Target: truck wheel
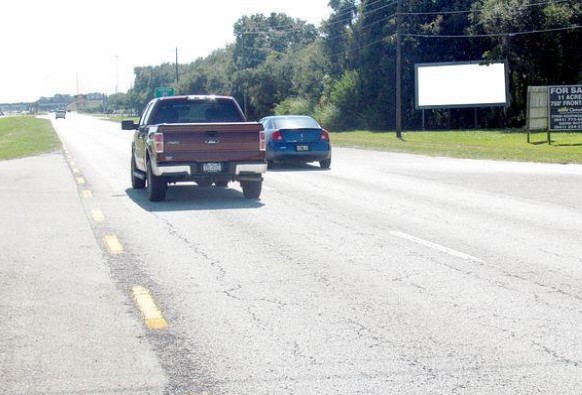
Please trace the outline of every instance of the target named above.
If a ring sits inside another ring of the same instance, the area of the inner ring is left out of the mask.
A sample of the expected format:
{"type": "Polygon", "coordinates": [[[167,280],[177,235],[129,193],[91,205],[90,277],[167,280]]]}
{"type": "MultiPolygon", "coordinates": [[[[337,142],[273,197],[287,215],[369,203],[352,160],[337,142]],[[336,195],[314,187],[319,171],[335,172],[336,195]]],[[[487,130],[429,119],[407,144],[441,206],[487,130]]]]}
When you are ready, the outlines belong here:
{"type": "Polygon", "coordinates": [[[250,199],[259,199],[261,193],[262,187],[262,181],[241,181],[241,185],[243,192],[245,198],[250,199]]]}
{"type": "Polygon", "coordinates": [[[154,175],[151,166],[149,159],[147,162],[147,180],[146,187],[148,200],[153,202],[162,201],[165,199],[166,194],[167,184],[163,178],[154,175]]]}
{"type": "Polygon", "coordinates": [[[146,183],[145,176],[142,172],[137,169],[135,165],[135,158],[132,152],[131,161],[131,184],[133,189],[142,189],[144,188],[146,183]],[[137,177],[136,174],[140,174],[144,178],[137,177]]]}
{"type": "Polygon", "coordinates": [[[329,169],[331,164],[331,158],[327,159],[324,160],[320,161],[319,160],[320,167],[324,169],[329,169]]]}

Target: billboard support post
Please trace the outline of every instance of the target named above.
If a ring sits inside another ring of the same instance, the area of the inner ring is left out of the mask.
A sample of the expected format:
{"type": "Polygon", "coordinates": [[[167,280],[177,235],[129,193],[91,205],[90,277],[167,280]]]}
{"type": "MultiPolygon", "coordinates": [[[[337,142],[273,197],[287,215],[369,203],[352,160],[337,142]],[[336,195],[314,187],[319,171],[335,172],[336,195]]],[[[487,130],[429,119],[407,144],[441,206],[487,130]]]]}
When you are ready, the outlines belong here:
{"type": "MultiPolygon", "coordinates": [[[[527,139],[527,143],[530,144],[531,142],[531,140],[530,133],[531,135],[530,120],[528,115],[526,118],[526,125],[527,139]]],[[[531,102],[531,93],[529,89],[528,90],[527,94],[526,105],[527,111],[529,111],[531,102]]]]}
{"type": "Polygon", "coordinates": [[[396,112],[395,116],[396,130],[396,137],[400,139],[402,138],[402,105],[401,101],[402,91],[401,83],[402,85],[401,66],[401,36],[400,32],[401,24],[401,0],[397,0],[396,23],[396,52],[397,50],[396,58],[396,112]]]}
{"type": "Polygon", "coordinates": [[[474,110],[474,129],[476,130],[478,126],[478,118],[477,107],[475,107],[474,110]]]}

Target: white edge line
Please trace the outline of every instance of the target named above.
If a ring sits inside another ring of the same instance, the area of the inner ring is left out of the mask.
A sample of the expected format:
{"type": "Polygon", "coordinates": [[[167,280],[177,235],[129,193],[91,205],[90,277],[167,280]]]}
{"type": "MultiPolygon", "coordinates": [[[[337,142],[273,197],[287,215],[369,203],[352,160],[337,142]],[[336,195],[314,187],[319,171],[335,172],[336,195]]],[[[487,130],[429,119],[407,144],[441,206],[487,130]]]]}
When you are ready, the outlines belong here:
{"type": "Polygon", "coordinates": [[[478,262],[484,262],[480,259],[475,257],[455,250],[435,243],[430,242],[402,232],[393,231],[388,232],[393,236],[408,240],[416,243],[448,254],[462,259],[467,260],[478,262]]]}

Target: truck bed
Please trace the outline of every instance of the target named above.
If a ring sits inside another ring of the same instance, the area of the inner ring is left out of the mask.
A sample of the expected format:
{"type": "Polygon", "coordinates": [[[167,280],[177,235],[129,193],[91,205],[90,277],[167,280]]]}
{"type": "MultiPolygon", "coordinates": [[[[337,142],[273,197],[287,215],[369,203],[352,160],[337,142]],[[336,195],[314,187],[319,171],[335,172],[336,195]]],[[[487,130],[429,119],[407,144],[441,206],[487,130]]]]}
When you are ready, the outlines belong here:
{"type": "Polygon", "coordinates": [[[261,152],[257,150],[259,143],[259,133],[262,129],[260,124],[248,122],[241,122],[237,123],[213,123],[191,124],[163,124],[158,126],[158,132],[163,133],[165,150],[163,154],[158,157],[159,163],[184,162],[198,163],[207,162],[236,161],[254,161],[263,159],[261,152]]]}

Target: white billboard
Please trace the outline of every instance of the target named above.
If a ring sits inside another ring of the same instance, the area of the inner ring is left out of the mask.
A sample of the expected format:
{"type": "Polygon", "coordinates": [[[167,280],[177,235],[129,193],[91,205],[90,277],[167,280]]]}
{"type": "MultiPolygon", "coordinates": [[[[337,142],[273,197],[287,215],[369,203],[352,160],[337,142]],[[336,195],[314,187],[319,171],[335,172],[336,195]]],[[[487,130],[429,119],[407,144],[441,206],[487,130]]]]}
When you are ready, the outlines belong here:
{"type": "Polygon", "coordinates": [[[491,106],[506,106],[508,103],[506,63],[496,63],[466,62],[464,63],[443,63],[421,64],[415,65],[416,83],[416,109],[438,108],[480,107],[491,106]]]}

